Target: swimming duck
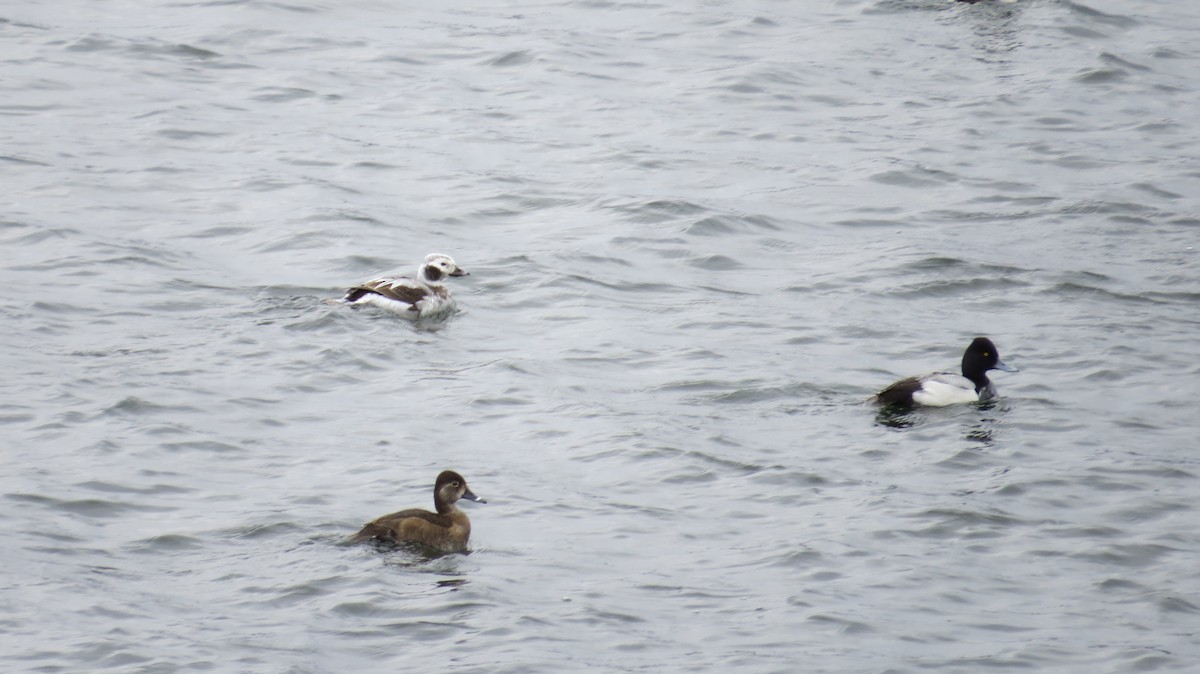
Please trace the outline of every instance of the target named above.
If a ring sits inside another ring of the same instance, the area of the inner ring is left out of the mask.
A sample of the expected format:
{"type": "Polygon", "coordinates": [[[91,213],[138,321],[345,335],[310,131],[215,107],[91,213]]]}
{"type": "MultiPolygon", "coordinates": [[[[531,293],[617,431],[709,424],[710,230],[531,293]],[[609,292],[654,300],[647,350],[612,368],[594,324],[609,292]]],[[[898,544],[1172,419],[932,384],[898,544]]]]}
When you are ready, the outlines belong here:
{"type": "Polygon", "coordinates": [[[431,252],[420,266],[415,279],[401,276],[376,278],[349,289],[341,301],[354,305],[371,305],[387,309],[407,318],[414,319],[447,313],[454,309],[456,304],[448,288],[443,285],[442,280],[447,277],[462,277],[470,274],[458,266],[450,256],[431,252]]]}
{"type": "Polygon", "coordinates": [[[873,400],[879,405],[924,406],[943,406],[958,403],[988,400],[997,394],[986,373],[990,370],[996,369],[1008,372],[1018,371],[1001,361],[994,345],[987,337],[976,337],[964,352],[961,367],[962,375],[951,372],[938,372],[904,379],[896,382],[876,395],[873,400]]]}
{"type": "Polygon", "coordinates": [[[392,543],[412,542],[421,544],[445,553],[462,552],[466,547],[469,539],[471,526],[468,516],[454,504],[462,498],[481,503],[487,503],[469,489],[464,478],[457,472],[446,470],[437,475],[434,487],[435,513],[420,509],[407,509],[381,517],[367,524],[357,533],[349,538],[347,542],[356,543],[372,539],[392,543]]]}

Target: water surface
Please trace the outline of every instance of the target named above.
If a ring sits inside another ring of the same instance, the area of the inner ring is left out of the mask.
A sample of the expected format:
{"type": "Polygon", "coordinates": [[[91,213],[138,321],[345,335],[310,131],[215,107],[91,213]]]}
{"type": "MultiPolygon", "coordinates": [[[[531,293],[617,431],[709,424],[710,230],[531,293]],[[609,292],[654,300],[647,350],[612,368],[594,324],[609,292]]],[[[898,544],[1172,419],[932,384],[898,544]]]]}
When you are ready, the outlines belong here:
{"type": "Polygon", "coordinates": [[[37,3],[17,0],[0,9],[0,180],[0,293],[3,438],[0,658],[5,671],[453,672],[1123,672],[1192,671],[1198,658],[1197,475],[1200,183],[1195,157],[1199,20],[1190,2],[943,2],[487,3],[283,2],[37,3]],[[428,507],[435,474],[457,468],[488,505],[471,504],[473,554],[435,558],[340,543],[367,520],[406,507],[428,507]],[[1019,373],[994,376],[1002,397],[989,403],[882,417],[864,401],[895,378],[955,366],[971,337],[988,334],[1019,373]],[[419,325],[326,302],[347,286],[382,273],[411,272],[428,251],[449,253],[473,275],[452,281],[463,312],[444,323],[419,325]]]}

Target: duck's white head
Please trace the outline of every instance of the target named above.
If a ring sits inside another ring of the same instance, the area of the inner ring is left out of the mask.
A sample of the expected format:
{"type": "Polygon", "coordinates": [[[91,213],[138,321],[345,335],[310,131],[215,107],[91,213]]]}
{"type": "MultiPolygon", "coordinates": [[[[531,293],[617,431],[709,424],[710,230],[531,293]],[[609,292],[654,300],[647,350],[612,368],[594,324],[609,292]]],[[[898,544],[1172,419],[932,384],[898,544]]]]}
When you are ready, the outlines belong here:
{"type": "Polygon", "coordinates": [[[446,277],[462,277],[470,273],[459,267],[450,256],[431,252],[425,259],[418,272],[419,278],[423,281],[430,284],[439,283],[446,277]]]}

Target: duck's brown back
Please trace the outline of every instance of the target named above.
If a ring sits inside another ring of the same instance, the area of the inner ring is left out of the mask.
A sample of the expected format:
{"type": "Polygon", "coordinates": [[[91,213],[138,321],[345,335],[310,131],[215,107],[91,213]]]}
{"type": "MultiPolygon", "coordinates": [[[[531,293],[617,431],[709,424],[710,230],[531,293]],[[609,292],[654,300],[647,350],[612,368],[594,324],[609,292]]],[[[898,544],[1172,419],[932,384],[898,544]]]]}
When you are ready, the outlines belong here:
{"type": "Polygon", "coordinates": [[[470,531],[470,522],[465,514],[457,510],[447,514],[439,514],[419,509],[408,509],[381,517],[367,524],[357,533],[350,538],[347,542],[355,543],[373,539],[392,543],[415,542],[445,551],[458,551],[464,549],[469,539],[470,531]]]}

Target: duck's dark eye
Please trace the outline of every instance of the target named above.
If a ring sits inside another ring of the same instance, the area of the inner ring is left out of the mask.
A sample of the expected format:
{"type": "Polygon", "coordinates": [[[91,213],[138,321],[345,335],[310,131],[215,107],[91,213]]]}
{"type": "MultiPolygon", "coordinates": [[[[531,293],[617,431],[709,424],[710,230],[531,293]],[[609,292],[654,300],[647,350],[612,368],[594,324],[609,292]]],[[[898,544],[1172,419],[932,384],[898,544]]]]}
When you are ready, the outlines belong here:
{"type": "Polygon", "coordinates": [[[459,482],[455,481],[451,483],[450,483],[452,487],[455,487],[456,488],[460,486],[459,482]]]}

